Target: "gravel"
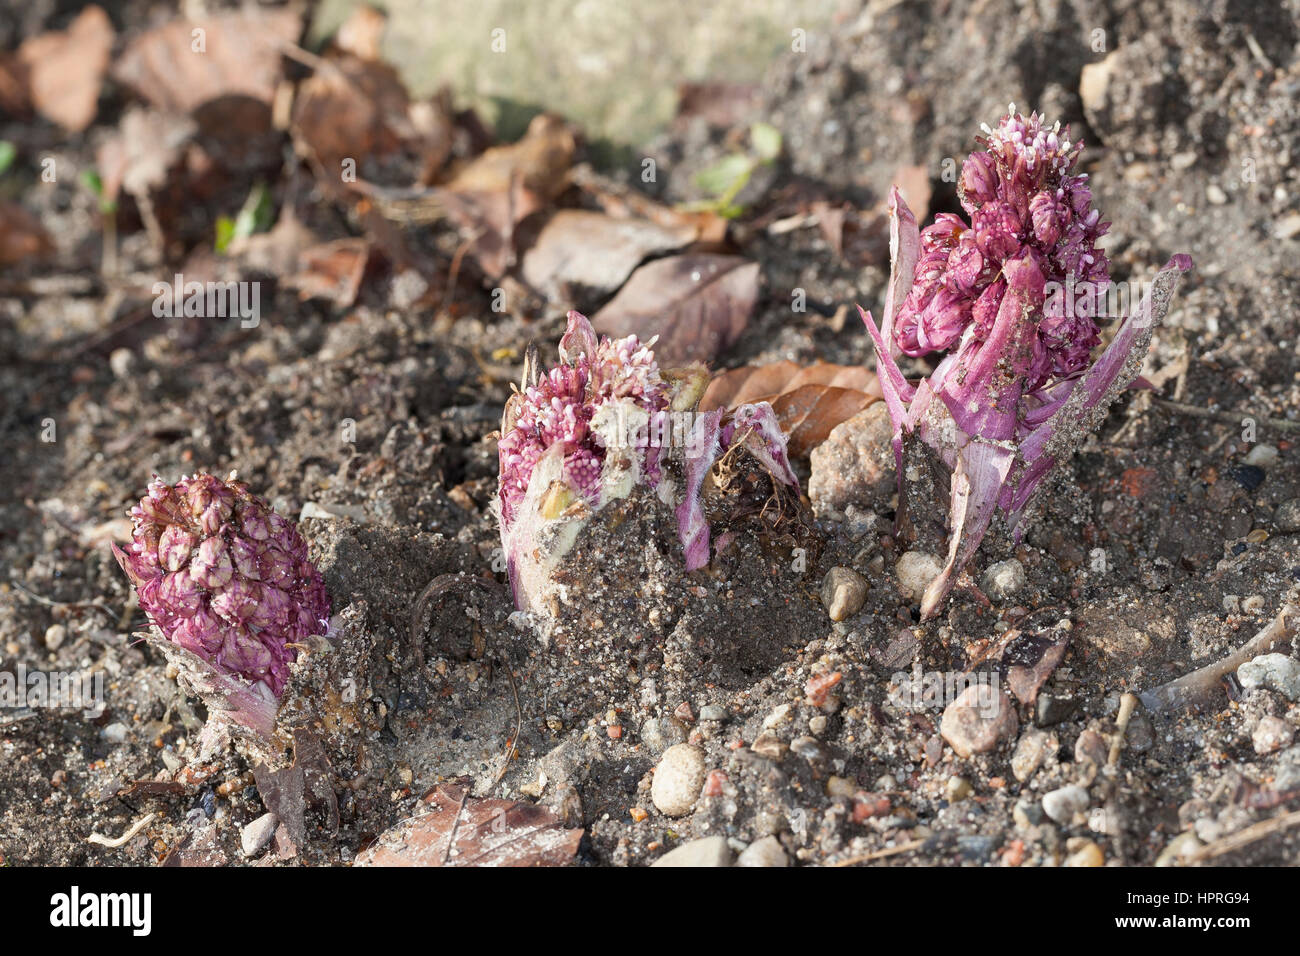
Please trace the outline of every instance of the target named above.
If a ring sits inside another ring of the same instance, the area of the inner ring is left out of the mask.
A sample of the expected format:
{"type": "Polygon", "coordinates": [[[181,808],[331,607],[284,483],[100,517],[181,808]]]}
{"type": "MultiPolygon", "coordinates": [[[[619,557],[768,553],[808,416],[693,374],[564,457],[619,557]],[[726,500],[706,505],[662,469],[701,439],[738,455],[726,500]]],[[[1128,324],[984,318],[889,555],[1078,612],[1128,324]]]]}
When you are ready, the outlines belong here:
{"type": "Polygon", "coordinates": [[[703,751],[699,747],[689,744],[678,744],[667,748],[655,770],[651,791],[652,802],[659,811],[670,817],[682,816],[691,812],[700,793],[706,774],[706,765],[703,751]]]}

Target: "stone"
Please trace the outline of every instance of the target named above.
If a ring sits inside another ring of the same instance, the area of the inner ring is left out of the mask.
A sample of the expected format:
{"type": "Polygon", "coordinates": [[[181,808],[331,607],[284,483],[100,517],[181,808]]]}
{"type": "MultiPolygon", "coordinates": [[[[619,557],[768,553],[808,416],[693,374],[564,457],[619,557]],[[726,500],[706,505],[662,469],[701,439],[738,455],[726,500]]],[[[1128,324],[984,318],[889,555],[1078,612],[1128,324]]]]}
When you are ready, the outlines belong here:
{"type": "Polygon", "coordinates": [[[751,749],[754,753],[771,760],[779,760],[783,758],[789,747],[773,733],[767,732],[761,734],[751,745],[751,749]]]}
{"type": "Polygon", "coordinates": [[[1291,213],[1279,219],[1274,226],[1274,234],[1276,238],[1285,240],[1300,237],[1300,213],[1291,213]]]}
{"type": "Polygon", "coordinates": [[[240,833],[241,848],[245,857],[252,857],[262,851],[270,842],[275,832],[277,823],[275,816],[271,813],[266,813],[244,826],[240,833]]]}
{"type": "Polygon", "coordinates": [[[1258,656],[1240,665],[1237,671],[1238,679],[1244,689],[1268,688],[1282,694],[1292,701],[1300,700],[1300,663],[1285,655],[1275,652],[1258,656]]]}
{"type": "Polygon", "coordinates": [[[1261,718],[1252,735],[1252,742],[1255,752],[1262,755],[1271,753],[1284,748],[1290,746],[1294,738],[1294,733],[1291,727],[1281,718],[1274,716],[1266,716],[1261,718]]]}
{"type": "Polygon", "coordinates": [[[640,735],[642,741],[649,750],[654,753],[661,753],[674,745],[687,742],[688,734],[686,727],[677,718],[650,718],[642,725],[640,735]]]}
{"type": "Polygon", "coordinates": [[[828,517],[844,513],[850,504],[866,511],[887,504],[897,489],[895,460],[892,445],[893,430],[885,403],[876,402],[832,430],[826,440],[812,450],[810,456],[809,498],[817,516],[828,517]]]}
{"type": "Polygon", "coordinates": [[[1291,498],[1278,505],[1272,518],[1275,529],[1280,533],[1289,534],[1300,532],[1300,498],[1291,498]]]}
{"type": "Polygon", "coordinates": [[[1216,184],[1210,183],[1206,189],[1206,197],[1208,202],[1213,205],[1223,205],[1228,202],[1228,197],[1224,190],[1216,184]]]}
{"type": "Polygon", "coordinates": [[[965,778],[957,776],[953,776],[948,779],[946,786],[946,795],[949,803],[957,803],[963,801],[972,794],[973,790],[969,781],[965,778]]]}
{"type": "Polygon", "coordinates": [[[738,855],[735,865],[741,867],[766,867],[781,868],[788,867],[789,863],[788,857],[778,838],[774,836],[766,836],[752,843],[738,855]]]}
{"type": "Polygon", "coordinates": [[[124,743],[127,738],[128,732],[127,726],[119,722],[113,722],[108,725],[100,732],[103,739],[109,743],[118,744],[124,743]]]}
{"type": "Polygon", "coordinates": [[[1004,690],[997,690],[991,702],[987,698],[991,684],[972,684],[944,709],[939,732],[960,758],[967,758],[974,754],[992,751],[1004,740],[1014,736],[1018,728],[1018,720],[1013,702],[1004,690]]]}
{"type": "Polygon", "coordinates": [[[1279,458],[1279,449],[1271,444],[1263,443],[1257,443],[1245,457],[1244,464],[1267,468],[1279,458]]]}
{"type": "Polygon", "coordinates": [[[864,604],[868,588],[867,582],[861,575],[849,568],[839,566],[831,568],[824,579],[821,590],[821,599],[832,621],[844,621],[858,612],[864,604]]]}
{"type": "Polygon", "coordinates": [[[1056,735],[1031,725],[1023,734],[1017,744],[1011,759],[1012,772],[1016,780],[1023,783],[1033,776],[1049,755],[1054,754],[1059,747],[1056,735]]]}
{"type": "Polygon", "coordinates": [[[1061,864],[1066,867],[1100,867],[1105,865],[1104,855],[1099,846],[1091,840],[1087,840],[1071,852],[1061,864]]]}
{"type": "Polygon", "coordinates": [[[725,837],[719,835],[693,840],[678,847],[667,853],[650,865],[653,867],[726,867],[732,864],[732,851],[725,837]]]}
{"type": "Polygon", "coordinates": [[[1080,813],[1087,809],[1091,800],[1086,789],[1077,785],[1070,785],[1049,792],[1042,799],[1042,808],[1045,814],[1056,823],[1068,824],[1076,813],[1080,813]]]}
{"type": "Polygon", "coordinates": [[[1040,694],[1037,699],[1036,706],[1036,722],[1040,727],[1053,725],[1064,721],[1072,717],[1077,711],[1079,707],[1079,699],[1072,697],[1058,697],[1044,694],[1040,694]]]}
{"type": "Polygon", "coordinates": [[[707,775],[704,754],[700,748],[690,744],[678,744],[668,748],[663,754],[655,770],[651,788],[651,798],[656,808],[666,815],[672,817],[682,816],[692,811],[707,775]]]}
{"type": "Polygon", "coordinates": [[[701,707],[699,714],[699,720],[704,721],[723,721],[726,717],[726,711],[721,705],[715,704],[707,704],[701,707]]]}
{"type": "Polygon", "coordinates": [[[1099,767],[1103,766],[1107,761],[1109,750],[1109,746],[1104,738],[1097,731],[1089,729],[1082,732],[1076,741],[1074,752],[1075,761],[1081,764],[1089,762],[1099,767]]]}
{"type": "Polygon", "coordinates": [[[985,595],[997,603],[1003,603],[1015,597],[1025,586],[1027,579],[1025,569],[1019,560],[1013,558],[988,566],[982,578],[982,585],[985,595]]]}
{"type": "Polygon", "coordinates": [[[1169,841],[1154,862],[1154,867],[1171,867],[1177,865],[1192,853],[1203,845],[1193,832],[1187,831],[1177,835],[1169,841]]]}
{"type": "Polygon", "coordinates": [[[895,567],[895,572],[898,588],[903,597],[916,601],[920,599],[928,585],[942,571],[942,563],[937,556],[925,552],[909,551],[900,556],[895,567]]]}
{"type": "Polygon", "coordinates": [[[56,651],[63,645],[67,632],[66,626],[60,623],[57,623],[50,626],[46,631],[44,635],[44,642],[47,649],[51,651],[56,651]]]}

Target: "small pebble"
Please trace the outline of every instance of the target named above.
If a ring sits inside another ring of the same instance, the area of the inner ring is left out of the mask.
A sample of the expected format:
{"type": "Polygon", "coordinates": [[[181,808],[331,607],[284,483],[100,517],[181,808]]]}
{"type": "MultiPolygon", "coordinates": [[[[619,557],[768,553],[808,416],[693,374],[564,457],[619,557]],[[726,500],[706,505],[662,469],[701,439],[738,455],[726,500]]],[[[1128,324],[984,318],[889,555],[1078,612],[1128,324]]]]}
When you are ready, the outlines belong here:
{"type": "Polygon", "coordinates": [[[739,854],[735,865],[741,867],[766,867],[781,868],[788,867],[789,863],[788,856],[776,836],[766,836],[752,843],[743,851],[739,854]]]}
{"type": "Polygon", "coordinates": [[[1228,201],[1228,197],[1224,190],[1216,184],[1212,183],[1206,187],[1206,197],[1208,202],[1213,205],[1223,205],[1228,201]]]}
{"type": "Polygon", "coordinates": [[[1300,700],[1300,663],[1285,655],[1275,652],[1258,656],[1240,665],[1237,671],[1238,680],[1243,688],[1249,690],[1262,687],[1270,689],[1282,694],[1292,701],[1300,700]]]}
{"type": "Polygon", "coordinates": [[[101,734],[102,738],[110,743],[117,744],[123,743],[127,738],[128,730],[126,726],[119,722],[113,722],[102,729],[101,734]]]}
{"type": "Polygon", "coordinates": [[[1086,841],[1076,849],[1061,864],[1066,867],[1099,867],[1104,866],[1104,855],[1098,845],[1092,841],[1086,841]]]}
{"type": "Polygon", "coordinates": [[[1273,515],[1273,523],[1276,530],[1282,534],[1289,534],[1300,532],[1300,498],[1291,498],[1279,504],[1273,515]]]}
{"type": "Polygon", "coordinates": [[[809,719],[809,729],[810,733],[816,736],[821,736],[826,730],[828,723],[828,718],[823,715],[818,715],[809,719]]]}
{"type": "Polygon", "coordinates": [[[67,632],[66,626],[60,623],[57,623],[50,626],[46,631],[44,635],[44,643],[48,650],[53,651],[57,651],[65,641],[67,632]]]}
{"type": "Polygon", "coordinates": [[[687,728],[675,718],[650,718],[641,727],[641,740],[652,753],[661,753],[676,744],[685,743],[688,737],[687,728]]]}
{"type": "Polygon", "coordinates": [[[936,556],[925,552],[909,551],[900,556],[895,567],[898,588],[902,596],[913,601],[919,601],[929,583],[942,571],[942,564],[936,556]]]}
{"type": "Polygon", "coordinates": [[[957,776],[953,776],[948,779],[946,787],[947,797],[949,803],[958,803],[970,796],[973,791],[970,783],[967,779],[957,776]]]}
{"type": "Polygon", "coordinates": [[[1025,570],[1020,561],[1013,558],[992,564],[986,571],[982,579],[983,590],[991,600],[1000,603],[1010,600],[1024,588],[1027,579],[1025,570]]]}
{"type": "Polygon", "coordinates": [[[856,793],[858,788],[853,781],[843,777],[831,775],[827,780],[826,789],[827,795],[831,797],[851,797],[856,793]]]}
{"type": "Polygon", "coordinates": [[[1169,841],[1154,862],[1154,867],[1172,867],[1203,845],[1193,832],[1187,831],[1179,834],[1169,841]]]}
{"type": "Polygon", "coordinates": [[[861,575],[849,568],[839,566],[831,568],[824,579],[821,590],[821,599],[832,621],[844,621],[858,612],[864,603],[868,589],[867,582],[861,575]]]}
{"type": "Polygon", "coordinates": [[[242,828],[240,835],[241,848],[244,856],[251,857],[263,850],[270,843],[276,828],[276,817],[270,813],[265,813],[242,828]]]}
{"type": "Polygon", "coordinates": [[[1105,764],[1108,756],[1109,746],[1103,737],[1096,731],[1089,729],[1082,732],[1076,741],[1074,753],[1076,762],[1081,764],[1089,762],[1099,767],[1105,764]]]}
{"type": "Polygon", "coordinates": [[[1022,735],[1012,755],[1011,766],[1016,780],[1023,783],[1029,779],[1039,768],[1047,756],[1057,750],[1059,745],[1055,735],[1036,727],[1031,726],[1022,735]]]}
{"type": "Polygon", "coordinates": [[[1271,753],[1284,748],[1290,746],[1294,738],[1294,733],[1291,727],[1281,718],[1274,716],[1266,716],[1261,718],[1252,735],[1252,741],[1255,752],[1262,755],[1271,753]]]}
{"type": "Polygon", "coordinates": [[[1088,808],[1090,798],[1086,789],[1077,785],[1071,785],[1048,792],[1042,799],[1042,809],[1049,818],[1058,823],[1065,824],[1070,822],[1074,815],[1088,808]]]}
{"type": "Polygon", "coordinates": [[[701,707],[698,718],[702,721],[723,721],[726,717],[726,711],[721,705],[715,704],[708,704],[701,707]]]}
{"type": "Polygon", "coordinates": [[[1275,446],[1265,443],[1259,443],[1254,446],[1244,459],[1244,464],[1267,468],[1279,458],[1279,451],[1275,446]]]}
{"type": "Polygon", "coordinates": [[[691,811],[704,783],[706,772],[704,755],[702,749],[689,744],[677,744],[667,749],[663,754],[655,770],[651,788],[651,798],[656,808],[666,815],[674,817],[685,815],[691,811]]]}
{"type": "Polygon", "coordinates": [[[725,837],[720,835],[693,840],[678,847],[656,860],[651,867],[723,867],[730,866],[732,861],[732,851],[725,837]]]}
{"type": "Polygon", "coordinates": [[[960,758],[967,758],[973,754],[988,752],[996,748],[1002,740],[1015,736],[1018,726],[1018,720],[1014,706],[1005,691],[998,690],[989,702],[990,684],[974,684],[969,686],[945,709],[941,720],[940,733],[960,758]]]}
{"type": "Polygon", "coordinates": [[[788,749],[788,745],[781,740],[774,734],[767,732],[759,735],[750,747],[753,752],[770,760],[779,760],[783,758],[788,749]]]}

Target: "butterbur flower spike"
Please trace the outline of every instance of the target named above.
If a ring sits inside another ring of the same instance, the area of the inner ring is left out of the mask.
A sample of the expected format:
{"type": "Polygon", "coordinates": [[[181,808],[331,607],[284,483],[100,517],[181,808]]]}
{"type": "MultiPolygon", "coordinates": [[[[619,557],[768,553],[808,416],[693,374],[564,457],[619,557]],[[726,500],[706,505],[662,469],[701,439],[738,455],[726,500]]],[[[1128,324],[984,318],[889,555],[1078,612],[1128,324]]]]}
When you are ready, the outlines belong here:
{"type": "Polygon", "coordinates": [[[1176,255],[1161,269],[1137,305],[1124,316],[1114,339],[1094,362],[1091,356],[1100,339],[1096,318],[1104,315],[1112,293],[1106,257],[1096,244],[1108,226],[1092,208],[1086,175],[1074,171],[1082,144],[1070,142],[1068,131],[1016,113],[1014,106],[963,165],[958,194],[969,222],[955,214],[941,214],[922,231],[896,188],[891,195],[891,271],[881,326],[862,310],[877,356],[877,370],[893,427],[902,508],[906,499],[907,447],[917,441],[940,459],[950,473],[949,549],[945,565],[922,596],[922,618],[935,615],[999,511],[1018,536],[1020,519],[1053,466],[1069,457],[1100,424],[1113,400],[1138,374],[1155,325],[1162,321],[1182,274],[1193,266],[1187,255],[1176,255]],[[945,354],[931,376],[913,386],[897,366],[898,355],[918,356],[934,352],[945,354]]]}
{"type": "Polygon", "coordinates": [[[266,734],[274,724],[275,702],[283,692],[298,643],[327,631],[330,603],[321,577],[308,558],[307,545],[295,527],[233,476],[224,481],[208,474],[197,474],[170,485],[155,476],[146,495],[132,510],[133,540],[129,552],[113,545],[115,557],[137,590],[141,606],[168,642],[206,663],[214,673],[202,675],[214,692],[225,699],[237,720],[266,734]]]}
{"type": "Polygon", "coordinates": [[[664,503],[671,503],[675,493],[671,482],[663,480],[667,442],[684,421],[691,421],[683,443],[685,494],[675,513],[688,571],[708,564],[710,537],[700,498],[707,471],[735,445],[744,445],[779,481],[798,486],[786,456],[785,440],[768,403],[741,407],[725,420],[722,411],[692,415],[709,379],[703,366],[661,371],[648,344],[632,336],[617,340],[597,337],[586,317],[572,311],[559,345],[561,364],[543,374],[532,351],[525,361],[524,383],[506,404],[499,443],[499,480],[496,506],[503,550],[516,607],[524,611],[536,610],[551,585],[551,574],[577,538],[585,520],[612,501],[628,497],[637,486],[654,491],[664,503]]]}

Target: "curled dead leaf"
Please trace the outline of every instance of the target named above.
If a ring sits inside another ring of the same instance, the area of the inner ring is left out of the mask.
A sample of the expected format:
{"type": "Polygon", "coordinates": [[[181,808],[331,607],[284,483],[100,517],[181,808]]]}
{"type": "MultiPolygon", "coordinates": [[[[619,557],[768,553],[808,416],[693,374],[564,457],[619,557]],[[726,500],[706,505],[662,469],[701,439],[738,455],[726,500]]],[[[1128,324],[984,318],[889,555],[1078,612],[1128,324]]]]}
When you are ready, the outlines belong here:
{"type": "Polygon", "coordinates": [[[711,361],[738,339],[747,325],[757,300],[760,274],[758,264],[737,256],[690,253],[652,261],[638,268],[618,293],[593,318],[594,329],[615,338],[635,333],[644,341],[659,335],[655,350],[660,365],[671,366],[696,361],[711,361]]]}

